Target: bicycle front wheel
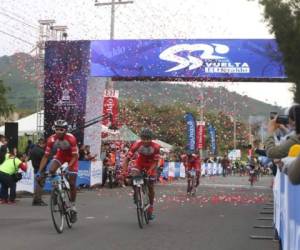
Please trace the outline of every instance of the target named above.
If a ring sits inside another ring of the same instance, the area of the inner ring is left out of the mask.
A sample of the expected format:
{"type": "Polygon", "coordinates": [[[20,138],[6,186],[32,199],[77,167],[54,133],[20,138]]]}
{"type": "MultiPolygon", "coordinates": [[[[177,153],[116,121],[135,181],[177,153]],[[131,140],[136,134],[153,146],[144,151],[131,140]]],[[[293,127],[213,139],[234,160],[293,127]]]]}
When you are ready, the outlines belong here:
{"type": "Polygon", "coordinates": [[[53,189],[51,193],[50,200],[50,207],[52,220],[55,228],[58,233],[62,233],[63,232],[64,224],[64,214],[63,201],[61,196],[59,190],[55,189],[53,189]]]}
{"type": "Polygon", "coordinates": [[[144,220],[143,222],[144,218],[144,213],[143,204],[142,195],[142,191],[140,187],[136,187],[135,190],[135,198],[137,210],[137,215],[139,227],[142,229],[143,228],[144,220]]]}
{"type": "Polygon", "coordinates": [[[65,198],[66,197],[64,202],[65,216],[66,222],[68,227],[71,228],[72,228],[72,224],[73,224],[71,221],[71,213],[69,212],[71,212],[70,208],[71,210],[70,194],[69,190],[64,190],[65,194],[65,198]]]}
{"type": "Polygon", "coordinates": [[[148,187],[146,184],[144,187],[144,203],[143,210],[145,222],[147,224],[149,224],[149,218],[148,209],[150,205],[149,196],[148,198],[149,192],[148,187]]]}

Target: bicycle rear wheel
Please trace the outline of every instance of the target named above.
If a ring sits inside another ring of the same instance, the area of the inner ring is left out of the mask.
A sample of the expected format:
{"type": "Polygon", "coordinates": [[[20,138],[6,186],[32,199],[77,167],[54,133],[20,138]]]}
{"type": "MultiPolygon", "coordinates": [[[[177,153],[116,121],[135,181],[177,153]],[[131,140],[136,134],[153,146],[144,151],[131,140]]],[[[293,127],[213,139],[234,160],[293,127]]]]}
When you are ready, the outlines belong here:
{"type": "Polygon", "coordinates": [[[142,194],[141,194],[142,192],[140,187],[135,187],[135,198],[137,209],[137,215],[139,227],[142,229],[143,228],[144,220],[144,212],[143,205],[142,194]]]}
{"type": "Polygon", "coordinates": [[[64,224],[64,211],[62,198],[58,189],[53,189],[51,193],[50,200],[50,207],[52,220],[55,228],[58,233],[62,233],[63,232],[64,224]]]}

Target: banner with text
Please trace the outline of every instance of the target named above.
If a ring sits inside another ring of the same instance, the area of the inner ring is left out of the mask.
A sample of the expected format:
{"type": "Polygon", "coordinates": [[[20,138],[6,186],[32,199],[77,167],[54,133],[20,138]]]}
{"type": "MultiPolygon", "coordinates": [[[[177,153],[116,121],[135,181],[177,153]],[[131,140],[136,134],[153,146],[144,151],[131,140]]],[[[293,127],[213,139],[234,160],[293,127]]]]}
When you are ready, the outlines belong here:
{"type": "Polygon", "coordinates": [[[197,121],[196,137],[196,141],[197,149],[198,149],[202,150],[201,149],[205,148],[205,122],[203,121],[197,121]]]}
{"type": "Polygon", "coordinates": [[[211,146],[210,144],[211,152],[212,154],[216,154],[217,147],[216,146],[216,132],[215,128],[211,125],[209,125],[208,127],[208,131],[209,131],[211,146]]]}
{"type": "Polygon", "coordinates": [[[264,78],[286,79],[282,62],[282,57],[280,53],[275,39],[172,39],[140,40],[113,40],[91,41],[91,76],[136,78],[147,77],[188,78],[264,78]]]}
{"type": "Polygon", "coordinates": [[[103,115],[111,114],[112,115],[111,119],[103,119],[102,124],[106,126],[113,126],[113,127],[117,125],[118,117],[118,105],[119,91],[117,90],[111,89],[107,89],[104,94],[103,109],[103,115]]]}
{"type": "Polygon", "coordinates": [[[192,113],[186,113],[184,117],[187,125],[187,132],[188,142],[187,149],[193,152],[195,152],[196,148],[196,124],[195,119],[192,113]]]}

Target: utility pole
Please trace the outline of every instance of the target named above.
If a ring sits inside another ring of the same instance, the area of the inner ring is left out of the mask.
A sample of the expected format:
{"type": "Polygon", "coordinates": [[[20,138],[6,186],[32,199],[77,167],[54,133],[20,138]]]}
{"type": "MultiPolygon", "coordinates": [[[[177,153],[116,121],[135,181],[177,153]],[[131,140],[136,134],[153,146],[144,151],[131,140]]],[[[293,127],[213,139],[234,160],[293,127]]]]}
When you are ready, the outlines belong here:
{"type": "Polygon", "coordinates": [[[233,137],[234,147],[234,151],[236,148],[236,102],[234,102],[234,112],[233,116],[234,128],[234,133],[233,135],[234,139],[233,137]]]}
{"type": "MultiPolygon", "coordinates": [[[[111,2],[100,2],[97,0],[95,0],[95,6],[111,6],[111,15],[110,32],[110,40],[113,40],[114,38],[115,32],[115,11],[116,5],[123,5],[135,3],[132,1],[124,1],[120,0],[116,1],[117,0],[111,0],[111,2]]],[[[108,81],[107,88],[108,89],[110,88],[113,89],[113,83],[111,79],[108,81]]]]}
{"type": "Polygon", "coordinates": [[[251,121],[251,117],[250,115],[248,119],[249,129],[249,145],[252,145],[252,134],[251,121]]]}
{"type": "MultiPolygon", "coordinates": [[[[204,115],[204,96],[202,87],[201,86],[200,95],[200,101],[199,99],[200,103],[200,121],[199,125],[201,126],[205,126],[204,115]]],[[[199,154],[200,152],[200,158],[202,161],[203,157],[203,148],[204,142],[202,142],[201,148],[199,154]]],[[[200,141],[203,137],[204,138],[205,141],[205,136],[202,136],[202,138],[199,138],[200,141]]],[[[198,124],[197,125],[198,127],[198,124]]],[[[202,127],[201,128],[202,130],[202,127]]]]}

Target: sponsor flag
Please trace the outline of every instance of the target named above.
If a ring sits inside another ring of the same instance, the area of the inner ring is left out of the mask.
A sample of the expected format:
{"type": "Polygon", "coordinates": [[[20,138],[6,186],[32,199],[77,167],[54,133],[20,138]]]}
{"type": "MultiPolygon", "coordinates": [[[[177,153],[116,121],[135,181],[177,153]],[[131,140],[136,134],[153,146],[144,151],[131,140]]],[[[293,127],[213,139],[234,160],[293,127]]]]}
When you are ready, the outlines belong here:
{"type": "Polygon", "coordinates": [[[196,141],[197,149],[203,149],[205,146],[205,122],[203,121],[197,121],[196,137],[196,141]]]}
{"type": "Polygon", "coordinates": [[[195,152],[196,148],[196,123],[194,117],[192,113],[186,113],[184,118],[187,124],[187,128],[188,144],[188,150],[195,152]]]}
{"type": "Polygon", "coordinates": [[[215,128],[211,125],[210,126],[209,124],[208,129],[210,135],[211,147],[211,152],[214,154],[216,154],[216,132],[215,128]]]}
{"type": "Polygon", "coordinates": [[[115,127],[117,126],[118,114],[118,104],[119,92],[120,91],[111,89],[109,90],[105,90],[103,104],[103,115],[111,114],[112,116],[110,121],[110,118],[104,119],[102,120],[102,124],[108,127],[109,126],[115,127]]]}

